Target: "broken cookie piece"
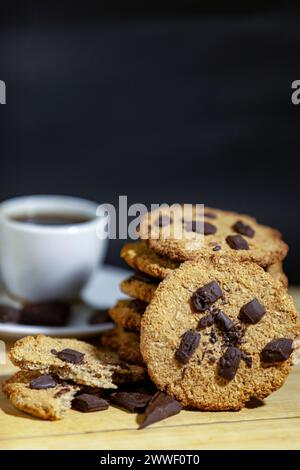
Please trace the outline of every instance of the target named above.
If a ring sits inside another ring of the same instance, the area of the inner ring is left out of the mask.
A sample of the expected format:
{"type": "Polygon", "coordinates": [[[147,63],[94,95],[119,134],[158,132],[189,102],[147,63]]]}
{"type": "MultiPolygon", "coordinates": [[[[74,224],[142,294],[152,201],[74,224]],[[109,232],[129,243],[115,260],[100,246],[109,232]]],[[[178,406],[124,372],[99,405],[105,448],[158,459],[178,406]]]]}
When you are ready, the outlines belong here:
{"type": "Polygon", "coordinates": [[[75,384],[64,383],[52,376],[48,376],[43,375],[38,371],[19,371],[2,385],[2,390],[16,408],[31,415],[47,420],[57,420],[62,419],[66,412],[71,408],[71,404],[76,392],[80,390],[79,386],[75,384]]]}
{"type": "Polygon", "coordinates": [[[92,345],[75,339],[68,339],[52,338],[42,335],[35,336],[29,336],[17,341],[11,350],[9,356],[13,364],[24,370],[38,370],[44,374],[52,374],[56,375],[63,380],[71,380],[78,384],[101,388],[116,388],[116,383],[121,383],[136,382],[144,378],[144,369],[137,365],[127,364],[119,360],[117,354],[101,351],[92,345]]]}

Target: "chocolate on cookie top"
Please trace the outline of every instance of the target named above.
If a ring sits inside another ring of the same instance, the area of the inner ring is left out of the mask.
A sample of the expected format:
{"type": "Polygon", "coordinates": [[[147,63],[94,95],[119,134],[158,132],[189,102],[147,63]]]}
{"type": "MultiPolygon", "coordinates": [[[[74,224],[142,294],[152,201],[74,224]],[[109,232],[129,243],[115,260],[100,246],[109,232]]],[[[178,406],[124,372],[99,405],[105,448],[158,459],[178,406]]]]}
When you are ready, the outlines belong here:
{"type": "Polygon", "coordinates": [[[210,256],[212,254],[219,256],[241,261],[253,261],[264,267],[281,260],[286,256],[288,248],[281,238],[280,232],[269,227],[258,224],[256,220],[250,216],[224,211],[217,209],[205,208],[203,216],[195,210],[191,214],[189,220],[183,219],[181,209],[177,207],[171,212],[173,216],[166,219],[166,209],[162,208],[147,214],[142,218],[140,226],[140,237],[145,240],[154,252],[176,261],[184,261],[194,259],[202,255],[210,256]],[[164,217],[164,225],[158,223],[161,217],[164,217]]]}
{"type": "Polygon", "coordinates": [[[172,395],[184,405],[211,410],[240,409],[253,395],[262,399],[281,386],[289,373],[292,364],[293,342],[299,333],[296,309],[290,296],[272,277],[256,264],[248,262],[240,263],[218,258],[204,259],[200,261],[193,261],[184,263],[160,284],[151,302],[142,318],[141,339],[141,350],[151,378],[160,389],[172,395]]]}

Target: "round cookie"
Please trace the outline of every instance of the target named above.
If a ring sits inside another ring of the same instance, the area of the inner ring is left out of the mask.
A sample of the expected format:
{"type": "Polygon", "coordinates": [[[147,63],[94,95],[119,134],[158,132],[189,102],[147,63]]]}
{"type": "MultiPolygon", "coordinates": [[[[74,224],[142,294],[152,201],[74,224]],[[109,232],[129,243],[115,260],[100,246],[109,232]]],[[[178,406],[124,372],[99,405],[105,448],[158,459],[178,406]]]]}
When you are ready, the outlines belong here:
{"type": "Polygon", "coordinates": [[[182,211],[180,206],[176,206],[173,210],[171,219],[166,209],[162,208],[144,215],[141,220],[140,227],[140,239],[146,239],[151,249],[157,253],[176,261],[182,261],[194,259],[202,255],[207,256],[213,254],[239,261],[253,261],[264,267],[282,260],[287,255],[288,247],[281,238],[280,232],[269,227],[258,224],[256,220],[249,216],[215,209],[205,208],[204,219],[194,209],[184,224],[182,218],[182,211]],[[203,221],[203,226],[197,226],[196,222],[203,221]],[[149,226],[151,226],[151,234],[149,234],[149,226]]]}
{"type": "Polygon", "coordinates": [[[145,302],[150,303],[155,291],[157,286],[161,280],[161,279],[151,277],[141,272],[137,272],[137,273],[121,282],[120,287],[121,291],[126,294],[136,299],[139,299],[145,302]]]}
{"type": "Polygon", "coordinates": [[[140,330],[141,319],[144,312],[148,305],[149,304],[138,299],[129,300],[125,299],[126,300],[119,300],[114,307],[109,310],[109,315],[117,325],[129,330],[138,331],[140,330]]]}
{"type": "Polygon", "coordinates": [[[179,267],[180,263],[167,258],[156,253],[152,250],[148,246],[145,241],[140,240],[132,243],[128,243],[124,245],[121,251],[121,258],[123,258],[130,267],[148,274],[151,276],[159,278],[164,278],[171,272],[175,269],[179,267]]]}
{"type": "Polygon", "coordinates": [[[117,352],[120,358],[124,361],[134,364],[145,365],[140,351],[140,338],[138,333],[124,330],[122,327],[117,326],[111,330],[104,332],[101,336],[101,344],[105,347],[117,352]]]}
{"type": "Polygon", "coordinates": [[[160,284],[142,319],[141,328],[141,352],[146,363],[150,377],[159,389],[173,396],[185,406],[206,410],[239,410],[252,397],[262,399],[282,386],[290,371],[294,357],[294,340],[299,334],[298,316],[293,302],[287,291],[259,266],[253,263],[226,262],[222,257],[184,263],[164,280],[160,284]]]}

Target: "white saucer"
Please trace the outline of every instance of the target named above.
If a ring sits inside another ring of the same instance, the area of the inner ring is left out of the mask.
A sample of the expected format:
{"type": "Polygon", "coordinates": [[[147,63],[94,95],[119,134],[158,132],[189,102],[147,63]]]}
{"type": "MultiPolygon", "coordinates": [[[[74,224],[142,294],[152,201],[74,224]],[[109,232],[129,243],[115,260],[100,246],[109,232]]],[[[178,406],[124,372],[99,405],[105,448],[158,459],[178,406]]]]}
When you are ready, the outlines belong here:
{"type": "MultiPolygon", "coordinates": [[[[82,298],[84,302],[72,305],[72,310],[71,317],[68,325],[64,327],[32,326],[9,323],[0,323],[0,339],[15,340],[28,335],[42,334],[59,337],[74,337],[78,338],[95,336],[101,332],[111,328],[113,324],[111,322],[92,325],[87,322],[89,318],[95,308],[107,308],[111,306],[115,303],[116,299],[126,297],[119,291],[119,284],[129,273],[127,270],[109,266],[101,266],[95,273],[82,293],[82,298]]],[[[8,297],[6,293],[2,290],[0,293],[0,303],[17,307],[20,305],[8,297]]]]}

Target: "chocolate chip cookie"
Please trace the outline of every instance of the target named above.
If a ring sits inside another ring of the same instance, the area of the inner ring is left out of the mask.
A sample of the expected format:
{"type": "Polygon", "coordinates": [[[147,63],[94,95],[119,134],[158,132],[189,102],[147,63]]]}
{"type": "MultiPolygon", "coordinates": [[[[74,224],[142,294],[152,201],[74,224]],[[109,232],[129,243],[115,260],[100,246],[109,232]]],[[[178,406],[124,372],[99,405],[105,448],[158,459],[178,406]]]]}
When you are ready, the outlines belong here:
{"type": "Polygon", "coordinates": [[[136,331],[140,331],[140,325],[142,316],[146,309],[149,304],[138,299],[125,300],[119,300],[114,307],[109,310],[109,314],[115,323],[125,329],[136,331]]]}
{"type": "Polygon", "coordinates": [[[121,251],[121,258],[123,258],[129,266],[136,270],[141,271],[148,274],[153,277],[160,278],[165,278],[173,270],[179,267],[179,262],[174,261],[164,256],[158,254],[149,248],[145,241],[139,240],[140,241],[125,244],[121,251]]]}
{"type": "Polygon", "coordinates": [[[239,410],[252,396],[262,399],[282,386],[291,369],[295,353],[295,340],[299,335],[298,317],[293,301],[285,289],[257,264],[249,262],[240,263],[220,258],[208,258],[184,263],[164,280],[159,285],[151,302],[142,318],[141,329],[141,351],[150,376],[159,389],[166,392],[181,402],[184,406],[207,410],[239,410]]]}
{"type": "Polygon", "coordinates": [[[75,384],[65,383],[59,380],[57,377],[43,374],[38,371],[19,371],[12,377],[3,384],[2,389],[5,394],[16,408],[31,415],[47,420],[57,420],[62,419],[66,412],[71,408],[71,404],[76,392],[80,390],[79,386],[75,384]]]}
{"type": "Polygon", "coordinates": [[[142,217],[139,231],[141,239],[145,239],[153,251],[176,261],[182,261],[194,259],[200,255],[209,256],[213,254],[219,257],[226,257],[233,260],[242,261],[253,261],[264,267],[282,260],[287,255],[288,247],[281,238],[280,232],[269,227],[258,224],[256,220],[249,216],[215,209],[205,208],[204,217],[195,210],[190,216],[190,220],[183,219],[180,207],[176,205],[171,214],[162,208],[142,217]]]}
{"type": "Polygon", "coordinates": [[[38,370],[44,374],[52,374],[56,375],[63,380],[71,380],[78,384],[102,388],[116,388],[115,383],[135,382],[143,379],[145,370],[137,365],[127,364],[116,359],[115,355],[99,350],[92,345],[75,339],[52,338],[42,335],[37,336],[28,336],[17,341],[11,350],[9,356],[14,365],[18,366],[24,370],[38,370]]]}

